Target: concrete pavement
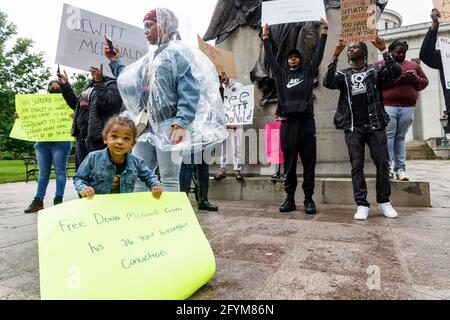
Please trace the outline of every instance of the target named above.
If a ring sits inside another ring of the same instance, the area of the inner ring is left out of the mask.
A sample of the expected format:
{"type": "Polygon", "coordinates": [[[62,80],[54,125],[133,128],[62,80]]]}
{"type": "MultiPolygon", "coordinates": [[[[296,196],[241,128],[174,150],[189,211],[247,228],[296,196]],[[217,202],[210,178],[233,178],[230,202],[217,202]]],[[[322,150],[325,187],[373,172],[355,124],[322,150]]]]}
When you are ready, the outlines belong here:
{"type": "MultiPolygon", "coordinates": [[[[433,208],[398,208],[400,219],[387,221],[374,206],[370,219],[365,222],[356,222],[352,219],[356,207],[345,205],[318,205],[319,213],[312,217],[306,215],[300,210],[291,214],[278,213],[279,202],[225,201],[216,202],[222,207],[219,213],[211,214],[199,213],[198,218],[215,253],[217,261],[217,273],[211,282],[197,292],[191,299],[450,299],[450,191],[450,161],[410,161],[408,173],[414,178],[430,181],[433,208]]],[[[39,299],[39,272],[38,265],[36,215],[26,215],[22,212],[34,196],[36,182],[0,185],[0,299],[39,299]]],[[[65,200],[76,199],[76,194],[70,180],[65,200]]],[[[53,181],[49,188],[49,196],[54,192],[55,186],[53,181]]],[[[45,202],[51,206],[52,195],[45,202]]]]}

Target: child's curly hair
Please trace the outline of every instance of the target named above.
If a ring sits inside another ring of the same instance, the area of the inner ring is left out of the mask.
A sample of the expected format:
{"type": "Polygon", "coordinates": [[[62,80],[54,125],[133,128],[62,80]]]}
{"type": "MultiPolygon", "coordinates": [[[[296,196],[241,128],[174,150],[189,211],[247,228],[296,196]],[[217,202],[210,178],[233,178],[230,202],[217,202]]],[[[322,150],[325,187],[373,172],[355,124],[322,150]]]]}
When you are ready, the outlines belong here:
{"type": "Polygon", "coordinates": [[[105,126],[102,133],[105,137],[108,134],[111,129],[113,125],[117,124],[123,126],[127,126],[132,129],[133,137],[133,141],[136,141],[137,131],[135,124],[132,120],[127,117],[119,116],[115,116],[111,118],[110,118],[105,125],[105,126]]]}

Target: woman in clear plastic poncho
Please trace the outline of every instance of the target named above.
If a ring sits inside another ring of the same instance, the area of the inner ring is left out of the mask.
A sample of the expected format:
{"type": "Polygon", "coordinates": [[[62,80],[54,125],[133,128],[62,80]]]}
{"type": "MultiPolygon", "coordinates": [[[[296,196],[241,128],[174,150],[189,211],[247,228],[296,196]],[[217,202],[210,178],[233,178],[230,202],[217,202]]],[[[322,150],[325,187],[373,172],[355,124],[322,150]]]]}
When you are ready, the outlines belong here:
{"type": "Polygon", "coordinates": [[[145,35],[149,43],[149,53],[138,61],[126,67],[119,61],[120,53],[117,49],[114,54],[105,49],[105,56],[111,60],[110,67],[113,73],[118,79],[118,84],[128,115],[137,121],[145,107],[149,112],[149,118],[147,128],[138,140],[146,146],[133,151],[137,156],[141,156],[149,163],[151,159],[152,146],[156,147],[156,156],[163,186],[166,191],[180,191],[179,178],[181,162],[180,154],[190,154],[193,147],[204,149],[226,139],[226,132],[224,128],[225,117],[221,107],[220,95],[217,89],[218,85],[217,74],[213,65],[199,50],[189,48],[175,38],[179,38],[178,30],[178,18],[168,9],[159,8],[149,12],[144,19],[145,35]]]}

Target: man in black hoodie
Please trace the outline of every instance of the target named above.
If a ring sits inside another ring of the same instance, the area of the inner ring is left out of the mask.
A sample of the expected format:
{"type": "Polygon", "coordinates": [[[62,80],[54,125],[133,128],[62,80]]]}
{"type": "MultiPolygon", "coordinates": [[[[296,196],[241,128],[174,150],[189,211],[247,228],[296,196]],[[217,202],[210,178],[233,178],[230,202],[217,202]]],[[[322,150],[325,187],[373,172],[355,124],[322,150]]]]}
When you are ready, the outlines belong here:
{"type": "Polygon", "coordinates": [[[89,153],[106,148],[102,138],[102,132],[105,124],[111,117],[120,113],[122,105],[122,100],[115,79],[103,75],[103,65],[99,68],[90,68],[92,79],[87,88],[85,88],[79,97],[76,96],[69,82],[67,73],[64,70],[64,75],[58,75],[63,96],[69,107],[74,110],[74,119],[72,131],[72,136],[76,137],[76,170],[89,153]]]}
{"type": "Polygon", "coordinates": [[[309,65],[305,66],[300,52],[296,49],[290,50],[287,57],[289,70],[283,69],[275,59],[269,39],[270,28],[266,23],[263,32],[264,47],[266,58],[275,78],[278,96],[278,106],[277,113],[280,117],[282,123],[281,128],[281,145],[285,161],[285,170],[286,174],[285,187],[287,198],[281,207],[280,212],[296,211],[295,196],[297,185],[297,172],[296,174],[298,156],[300,155],[304,170],[304,179],[303,188],[305,196],[304,206],[306,214],[316,214],[316,208],[313,198],[315,183],[316,151],[316,129],[314,116],[313,95],[314,79],[323,58],[328,32],[328,24],[325,19],[321,19],[320,23],[322,27],[321,37],[315,53],[309,65]]]}
{"type": "MultiPolygon", "coordinates": [[[[439,19],[441,16],[440,12],[436,9],[433,9],[431,15],[433,23],[426,35],[420,51],[420,60],[424,62],[430,68],[439,70],[441,83],[444,95],[447,114],[450,114],[450,89],[447,89],[440,50],[436,50],[436,44],[439,28],[439,19]]],[[[450,123],[446,129],[446,133],[450,133],[450,123]]]]}

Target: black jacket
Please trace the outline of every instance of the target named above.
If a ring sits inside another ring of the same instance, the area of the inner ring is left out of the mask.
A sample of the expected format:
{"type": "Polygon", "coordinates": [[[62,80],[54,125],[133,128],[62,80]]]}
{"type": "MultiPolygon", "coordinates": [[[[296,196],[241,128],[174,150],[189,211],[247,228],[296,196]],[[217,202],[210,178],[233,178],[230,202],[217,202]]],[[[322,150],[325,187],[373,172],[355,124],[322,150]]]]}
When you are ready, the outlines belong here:
{"type": "MultiPolygon", "coordinates": [[[[104,82],[96,83],[92,81],[86,89],[93,87],[94,89],[91,94],[89,100],[89,114],[87,126],[87,141],[92,142],[98,142],[102,141],[102,131],[108,119],[120,113],[122,105],[122,99],[118,89],[116,80],[108,77],[104,77],[104,82]]],[[[79,115],[80,101],[80,97],[76,96],[70,84],[63,84],[61,88],[63,96],[69,107],[75,110],[72,132],[72,136],[79,137],[81,128],[77,127],[77,119],[79,115]]]]}
{"type": "Polygon", "coordinates": [[[439,70],[441,83],[444,94],[446,109],[450,112],[450,90],[446,88],[446,84],[442,61],[441,54],[440,50],[436,50],[436,45],[438,33],[438,30],[432,30],[431,27],[426,35],[420,51],[420,60],[430,68],[439,70]]]}
{"type": "MultiPolygon", "coordinates": [[[[402,71],[400,66],[390,54],[385,59],[385,65],[367,65],[367,74],[364,81],[367,89],[368,109],[370,124],[373,130],[377,130],[385,128],[389,122],[389,116],[385,111],[383,102],[382,89],[392,83],[401,76],[402,71]]],[[[352,106],[352,97],[350,93],[351,83],[351,68],[345,69],[341,71],[337,71],[337,61],[331,61],[324,79],[323,85],[329,89],[340,89],[340,96],[336,114],[335,113],[334,123],[337,129],[349,131],[353,131],[354,127],[354,122],[352,106]]]]}
{"type": "MultiPolygon", "coordinates": [[[[322,35],[315,53],[309,65],[305,67],[302,65],[297,70],[286,70],[279,66],[273,54],[272,48],[269,39],[264,40],[264,48],[267,62],[274,75],[278,96],[278,106],[277,115],[286,118],[309,118],[314,117],[313,92],[314,80],[318,69],[323,58],[326,43],[327,39],[327,35],[322,35]]],[[[303,62],[303,58],[301,58],[301,65],[303,62]]]]}

